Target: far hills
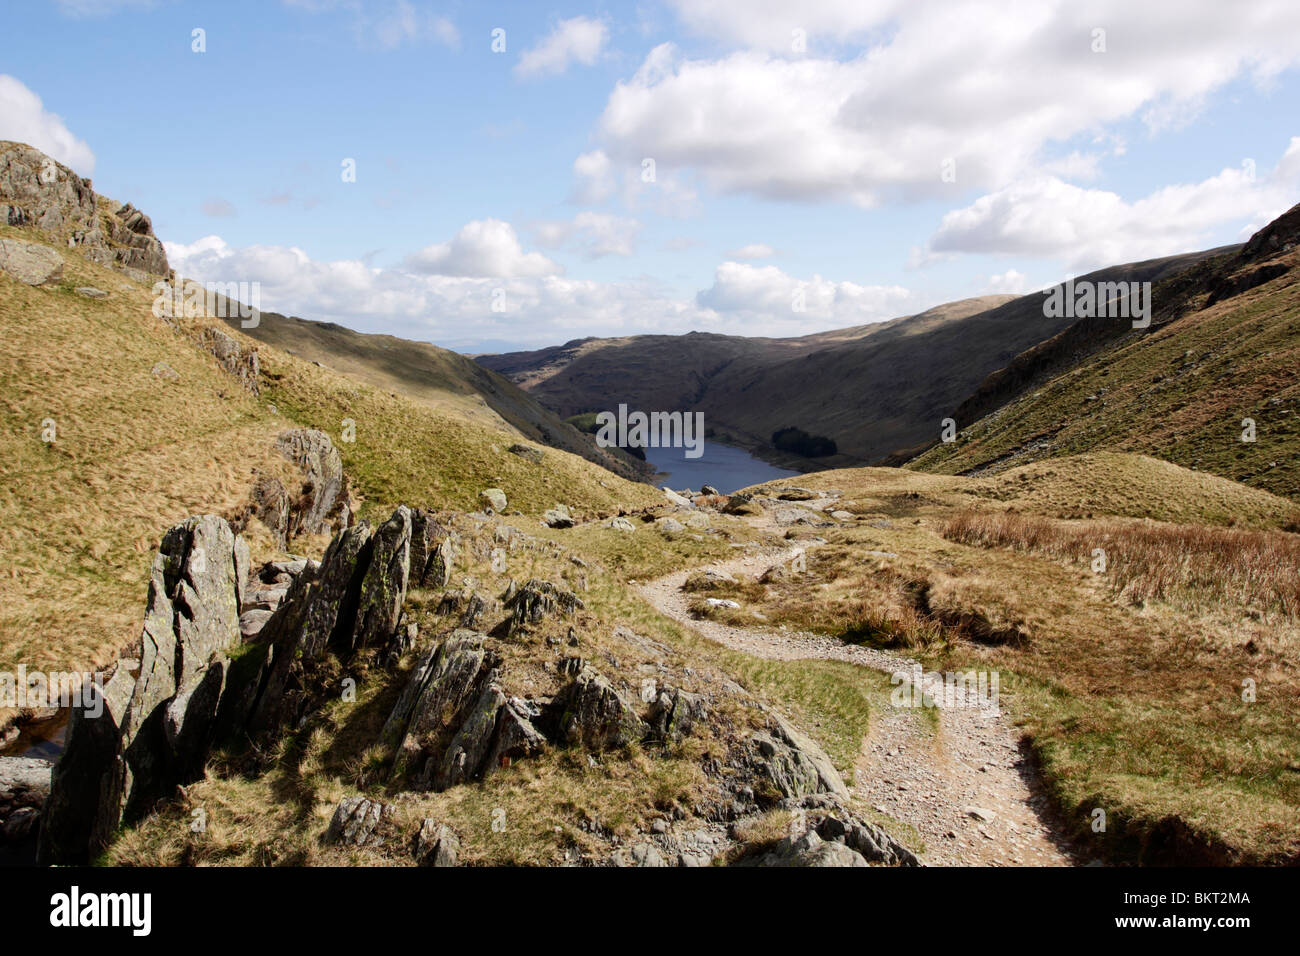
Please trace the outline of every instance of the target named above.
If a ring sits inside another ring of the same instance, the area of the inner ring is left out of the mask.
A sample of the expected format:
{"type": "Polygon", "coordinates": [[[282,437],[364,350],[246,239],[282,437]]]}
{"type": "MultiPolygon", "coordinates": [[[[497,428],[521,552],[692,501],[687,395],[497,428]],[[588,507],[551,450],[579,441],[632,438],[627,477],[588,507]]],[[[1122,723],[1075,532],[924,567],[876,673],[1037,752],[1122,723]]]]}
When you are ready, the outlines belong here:
{"type": "MultiPolygon", "coordinates": [[[[1074,319],[1045,317],[1042,292],[1023,296],[987,296],[961,300],[890,321],[798,338],[771,339],[701,333],[580,340],[540,351],[478,356],[478,362],[507,376],[564,417],[609,408],[620,402],[645,410],[700,410],[714,436],[801,469],[876,464],[907,449],[920,450],[939,435],[941,422],[991,374],[1008,365],[1019,354],[1066,329],[1074,319]],[[839,454],[819,459],[794,459],[771,448],[771,434],[789,425],[834,440],[839,454]]],[[[1097,282],[1159,281],[1222,251],[1212,250],[1110,267],[1080,278],[1097,282]]]]}

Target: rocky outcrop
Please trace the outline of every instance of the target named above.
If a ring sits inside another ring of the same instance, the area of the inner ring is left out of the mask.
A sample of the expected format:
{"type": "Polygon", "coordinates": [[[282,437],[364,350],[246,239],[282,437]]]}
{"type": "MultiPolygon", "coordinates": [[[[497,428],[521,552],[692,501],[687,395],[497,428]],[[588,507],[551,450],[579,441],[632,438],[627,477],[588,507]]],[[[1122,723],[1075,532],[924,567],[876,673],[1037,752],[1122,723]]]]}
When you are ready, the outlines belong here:
{"type": "Polygon", "coordinates": [[[781,798],[800,798],[810,794],[829,793],[844,799],[848,798],[849,792],[840,775],[824,751],[814,742],[776,714],[769,714],[769,730],[754,733],[750,739],[752,764],[761,776],[781,798]]]}
{"type": "Polygon", "coordinates": [[[244,348],[230,335],[216,327],[208,327],[203,329],[199,336],[199,343],[215,357],[224,370],[239,381],[242,386],[255,395],[259,394],[260,386],[260,367],[257,349],[252,347],[244,348]]]}
{"type": "Polygon", "coordinates": [[[39,229],[56,239],[82,251],[92,261],[149,274],[166,276],[169,270],[164,248],[153,232],[149,218],[129,204],[118,206],[106,202],[104,211],[89,181],[32,146],[0,140],[0,207],[6,224],[39,229]]]}
{"type": "Polygon", "coordinates": [[[652,703],[647,716],[647,722],[654,735],[664,741],[676,740],[691,733],[696,724],[707,719],[708,711],[705,699],[700,695],[689,693],[678,688],[662,687],[652,703]]]}
{"type": "Polygon", "coordinates": [[[498,680],[499,658],[487,648],[485,635],[460,628],[420,659],[381,733],[381,745],[396,749],[393,776],[406,775],[408,782],[418,789],[442,790],[539,752],[546,747],[546,738],[532,725],[532,718],[541,712],[533,705],[518,698],[507,700],[498,680]]]}
{"type": "Polygon", "coordinates": [[[292,503],[288,535],[331,533],[335,530],[346,527],[350,519],[347,483],[340,454],[327,434],[317,429],[294,428],[277,435],[275,446],[278,452],[301,469],[304,480],[297,497],[292,503]]]}
{"type": "Polygon", "coordinates": [[[335,811],[328,827],[325,838],[325,843],[359,847],[379,847],[385,842],[384,830],[394,814],[392,806],[357,796],[342,799],[335,811]]]}
{"type": "Polygon", "coordinates": [[[56,250],[41,244],[9,239],[0,239],[0,271],[20,282],[33,286],[56,285],[62,277],[64,267],[63,258],[56,250]]]}
{"type": "Polygon", "coordinates": [[[372,556],[361,585],[351,643],[352,650],[374,647],[386,647],[397,631],[408,586],[412,529],[412,512],[403,504],[396,510],[391,518],[375,532],[372,542],[372,556]]]}
{"type": "Polygon", "coordinates": [[[501,636],[512,637],[529,627],[538,624],[547,618],[561,614],[570,614],[585,607],[582,600],[572,593],[548,581],[537,579],[530,579],[505,601],[505,605],[511,616],[503,622],[499,631],[501,636]]]}
{"type": "Polygon", "coordinates": [[[210,515],[188,519],[167,532],[153,563],[145,621],[140,639],[138,661],[121,663],[92,706],[72,710],[64,753],[54,769],[38,855],[48,863],[86,862],[97,853],[120,822],[138,820],[178,786],[199,778],[212,741],[228,663],[224,651],[238,642],[241,589],[235,536],[226,521],[210,515]]]}
{"type": "Polygon", "coordinates": [[[447,825],[438,823],[430,818],[425,818],[416,836],[413,853],[418,865],[424,867],[454,867],[458,865],[460,846],[459,838],[447,825]]]}
{"type": "Polygon", "coordinates": [[[648,729],[645,724],[635,713],[631,704],[622,697],[607,680],[588,665],[584,667],[553,701],[558,731],[563,741],[570,745],[580,745],[589,750],[598,751],[624,746],[645,736],[648,729]]]}
{"type": "Polygon", "coordinates": [[[816,795],[797,800],[786,801],[783,805],[792,815],[792,831],[773,846],[747,854],[738,861],[739,865],[760,866],[826,867],[879,865],[917,867],[923,865],[918,857],[881,828],[858,817],[836,796],[816,795]]]}

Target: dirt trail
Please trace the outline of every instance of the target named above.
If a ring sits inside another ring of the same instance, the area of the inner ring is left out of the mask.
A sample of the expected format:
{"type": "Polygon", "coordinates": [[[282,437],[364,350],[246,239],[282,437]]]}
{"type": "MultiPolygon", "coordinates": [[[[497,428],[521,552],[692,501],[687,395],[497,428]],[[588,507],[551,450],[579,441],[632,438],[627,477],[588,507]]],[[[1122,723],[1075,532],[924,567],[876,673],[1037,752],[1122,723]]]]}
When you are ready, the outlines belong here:
{"type": "MultiPolygon", "coordinates": [[[[916,710],[892,707],[873,715],[851,786],[855,793],[880,812],[915,827],[925,841],[924,861],[933,865],[1075,865],[1080,862],[1046,817],[1047,800],[1038,793],[1035,772],[1022,756],[1016,731],[1002,715],[975,707],[939,707],[937,727],[916,710]]],[[[756,576],[774,564],[790,561],[803,547],[768,549],[699,568],[681,571],[638,586],[641,593],[662,613],[729,648],[769,659],[835,659],[889,673],[911,671],[914,661],[888,652],[847,644],[823,635],[770,629],[740,628],[690,616],[688,595],[680,589],[690,573],[711,569],[735,577],[756,576]]],[[[766,527],[771,522],[766,514],[753,522],[766,527]]]]}

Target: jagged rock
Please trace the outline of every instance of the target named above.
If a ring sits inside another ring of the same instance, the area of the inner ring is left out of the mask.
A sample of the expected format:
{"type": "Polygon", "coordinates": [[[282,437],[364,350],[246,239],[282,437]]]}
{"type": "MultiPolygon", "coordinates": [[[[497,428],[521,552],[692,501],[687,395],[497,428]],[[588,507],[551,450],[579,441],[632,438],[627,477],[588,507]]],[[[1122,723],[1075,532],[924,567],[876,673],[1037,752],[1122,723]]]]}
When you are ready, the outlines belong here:
{"type": "Polygon", "coordinates": [[[459,725],[457,719],[469,700],[478,693],[481,681],[495,666],[495,659],[484,647],[484,636],[472,631],[456,630],[445,640],[422,656],[381,732],[381,742],[388,747],[401,747],[404,751],[417,752],[444,735],[449,737],[459,725]]]}
{"type": "Polygon", "coordinates": [[[627,518],[620,516],[615,516],[605,523],[607,527],[617,530],[630,532],[635,531],[635,526],[627,518]]]}
{"type": "Polygon", "coordinates": [[[554,507],[544,512],[543,521],[548,527],[560,529],[573,527],[575,522],[567,505],[557,503],[554,507]]]}
{"type": "Polygon", "coordinates": [[[33,286],[56,284],[62,277],[64,265],[62,256],[52,248],[40,244],[11,239],[0,239],[0,270],[17,281],[33,286]]]}
{"type": "Polygon", "coordinates": [[[392,806],[357,796],[342,798],[330,822],[325,839],[327,843],[350,845],[359,847],[380,846],[384,841],[380,826],[393,816],[392,806]]]}
{"type": "Polygon", "coordinates": [[[420,582],[422,586],[438,589],[447,587],[450,582],[451,575],[456,559],[456,549],[451,535],[440,541],[430,553],[423,570],[420,582]]]}
{"type": "Polygon", "coordinates": [[[665,687],[660,690],[648,713],[647,720],[653,733],[661,739],[670,740],[690,734],[696,723],[707,719],[707,706],[703,697],[683,691],[679,688],[671,689],[665,687]]]}
{"type": "Polygon", "coordinates": [[[724,513],[732,515],[755,515],[761,513],[761,509],[755,501],[752,495],[745,493],[737,493],[730,496],[727,502],[721,509],[724,513]]]}
{"type": "Polygon", "coordinates": [[[225,520],[211,515],[190,518],[166,532],[153,565],[137,675],[120,665],[102,692],[102,706],[72,709],[64,753],[54,769],[38,856],[47,863],[84,862],[95,855],[121,821],[132,822],[150,811],[159,800],[200,776],[212,741],[228,663],[224,651],[240,639],[235,537],[225,520]]]}
{"type": "Polygon", "coordinates": [[[447,825],[438,823],[430,818],[424,818],[415,840],[414,855],[420,867],[454,867],[458,865],[460,842],[457,836],[447,825]]]}
{"type": "Polygon", "coordinates": [[[516,760],[525,759],[541,753],[547,746],[546,738],[537,730],[532,721],[542,715],[540,709],[528,702],[519,698],[512,698],[499,710],[493,744],[483,764],[484,774],[507,766],[516,760]]]}
{"type": "Polygon", "coordinates": [[[372,556],[362,583],[351,642],[352,649],[383,646],[391,639],[396,630],[407,590],[409,574],[409,552],[412,529],[411,512],[407,506],[400,505],[389,520],[377,530],[372,540],[372,556]]]}
{"type": "Polygon", "coordinates": [[[262,475],[255,481],[250,497],[251,513],[262,522],[270,531],[278,549],[283,550],[288,549],[290,534],[290,498],[279,478],[268,475],[262,475]]]}
{"type": "Polygon", "coordinates": [[[580,744],[589,750],[598,751],[626,745],[645,736],[648,728],[631,707],[604,677],[588,665],[556,697],[552,706],[558,716],[557,725],[561,737],[570,745],[580,744]]]}
{"type": "Polygon", "coordinates": [[[716,487],[708,484],[704,484],[701,489],[701,494],[705,496],[718,496],[721,494],[716,487]]]}
{"type": "Polygon", "coordinates": [[[816,813],[809,815],[817,833],[825,840],[842,842],[871,862],[914,867],[923,865],[916,855],[879,827],[859,819],[841,807],[833,806],[823,815],[816,813]]]}
{"type": "Polygon", "coordinates": [[[519,443],[515,443],[510,446],[507,451],[535,464],[540,464],[544,458],[544,453],[541,449],[531,446],[519,443]]]}
{"type": "Polygon", "coordinates": [[[445,587],[449,579],[451,566],[454,561],[454,549],[451,543],[452,532],[441,523],[435,515],[422,508],[416,508],[412,514],[412,531],[410,557],[410,580],[413,585],[426,586],[426,579],[432,578],[433,582],[428,586],[445,587]]]}
{"type": "Polygon", "coordinates": [[[116,209],[112,218],[107,220],[109,231],[108,237],[115,261],[127,269],[137,269],[155,275],[166,275],[169,270],[164,248],[153,232],[151,219],[127,202],[116,209]]]}
{"type": "Polygon", "coordinates": [[[815,793],[829,793],[847,799],[849,792],[840,775],[829,758],[819,746],[778,715],[770,714],[770,732],[757,732],[750,739],[753,750],[751,759],[757,769],[784,798],[796,798],[815,793]]]}
{"type": "Polygon", "coordinates": [[[444,752],[440,763],[431,778],[432,788],[441,791],[476,776],[483,766],[493,742],[499,711],[507,700],[497,681],[497,674],[493,670],[482,681],[482,689],[468,711],[444,752]]]}
{"type": "Polygon", "coordinates": [[[503,624],[504,636],[513,636],[525,627],[539,623],[545,618],[559,613],[568,614],[585,607],[582,600],[572,593],[548,581],[530,578],[505,604],[512,614],[503,624]]]}
{"type": "Polygon", "coordinates": [[[816,831],[810,830],[796,838],[785,838],[771,851],[753,863],[758,866],[805,867],[860,867],[869,865],[864,856],[842,843],[822,840],[816,831]]]}
{"type": "Polygon", "coordinates": [[[505,514],[508,505],[507,498],[502,489],[494,488],[489,488],[480,492],[479,498],[484,510],[487,514],[505,514]]]}
{"type": "Polygon", "coordinates": [[[276,438],[275,449],[303,471],[305,480],[297,500],[292,503],[288,535],[328,533],[348,525],[350,516],[346,483],[341,456],[327,434],[317,429],[295,428],[282,433],[276,438]]]}
{"type": "Polygon", "coordinates": [[[255,395],[259,394],[260,385],[259,381],[260,367],[256,348],[243,349],[235,339],[220,329],[213,327],[206,327],[200,334],[199,340],[203,347],[216,357],[223,369],[238,380],[243,386],[255,395]]]}

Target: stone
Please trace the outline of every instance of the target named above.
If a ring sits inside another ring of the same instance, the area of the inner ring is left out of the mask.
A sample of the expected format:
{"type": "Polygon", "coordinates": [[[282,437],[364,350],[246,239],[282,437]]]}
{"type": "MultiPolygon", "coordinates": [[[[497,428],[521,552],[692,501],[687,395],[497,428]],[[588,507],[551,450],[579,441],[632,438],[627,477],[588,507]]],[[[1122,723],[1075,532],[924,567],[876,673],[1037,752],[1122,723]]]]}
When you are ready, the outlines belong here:
{"type": "Polygon", "coordinates": [[[617,850],[611,855],[610,861],[613,866],[620,867],[666,867],[670,865],[658,847],[652,842],[647,841],[617,850]]]}
{"type": "Polygon", "coordinates": [[[635,531],[635,525],[625,517],[620,516],[616,516],[606,521],[605,526],[612,529],[621,531],[630,532],[635,531]]]}
{"type": "Polygon", "coordinates": [[[108,297],[108,293],[103,290],[93,287],[77,287],[75,291],[80,295],[87,298],[98,299],[103,299],[108,297]]]}
{"type": "Polygon", "coordinates": [[[256,348],[244,348],[231,336],[224,331],[215,327],[205,327],[199,335],[200,344],[216,358],[221,368],[238,380],[240,384],[254,395],[260,394],[260,365],[256,348]]]}
{"type": "Polygon", "coordinates": [[[685,525],[671,517],[663,517],[656,519],[655,524],[661,532],[668,534],[679,533],[685,530],[685,525]]]}
{"type": "Polygon", "coordinates": [[[992,811],[974,805],[963,807],[962,812],[969,817],[983,823],[992,823],[996,818],[996,814],[992,811]]]}
{"type": "Polygon", "coordinates": [[[662,489],[667,500],[672,504],[680,508],[693,509],[694,506],[690,499],[666,487],[662,489]]]}
{"type": "Polygon", "coordinates": [[[544,460],[544,452],[538,448],[520,443],[514,443],[508,449],[509,453],[516,455],[526,460],[539,465],[544,460]]]}
{"type": "Polygon", "coordinates": [[[841,521],[847,521],[851,520],[855,517],[853,513],[843,510],[835,510],[831,512],[831,517],[841,521]]]}
{"type": "Polygon", "coordinates": [[[228,663],[225,651],[240,641],[239,606],[235,537],[228,523],[215,515],[192,517],[166,532],[153,563],[137,668],[119,666],[100,693],[102,706],[72,708],[63,753],[54,768],[37,858],[47,863],[82,863],[94,858],[121,822],[134,823],[181,786],[201,777],[213,739],[228,663]]]}
{"type": "Polygon", "coordinates": [[[418,865],[424,867],[457,867],[460,848],[460,841],[451,828],[430,818],[424,818],[415,839],[414,854],[418,865]]]}
{"type": "Polygon", "coordinates": [[[351,644],[353,650],[386,645],[396,632],[406,594],[409,577],[409,553],[411,534],[411,511],[406,505],[400,505],[389,520],[376,531],[372,541],[372,556],[361,586],[351,644]]]}
{"type": "Polygon", "coordinates": [[[740,608],[740,604],[733,600],[709,597],[705,599],[706,606],[714,608],[719,608],[736,609],[740,608]]]}
{"type": "Polygon", "coordinates": [[[485,513],[492,515],[504,514],[508,506],[507,496],[500,488],[489,488],[480,492],[479,499],[485,513]]]}
{"type": "Polygon", "coordinates": [[[325,839],[327,843],[362,847],[383,845],[381,826],[393,813],[393,807],[360,796],[343,798],[338,805],[328,827],[325,839]]]}
{"type": "Polygon", "coordinates": [[[546,618],[560,614],[570,614],[585,607],[583,601],[572,593],[548,581],[537,579],[530,579],[505,602],[505,606],[510,612],[510,617],[500,625],[503,636],[513,636],[529,626],[538,624],[546,618]]]}
{"type": "Polygon", "coordinates": [[[567,506],[557,503],[553,508],[546,511],[543,516],[543,521],[548,527],[561,529],[573,527],[575,522],[567,506]]]}
{"type": "Polygon", "coordinates": [[[688,516],[685,522],[686,527],[697,530],[707,530],[710,526],[710,522],[708,516],[702,513],[696,513],[688,516]]]}
{"type": "Polygon", "coordinates": [[[294,428],[277,435],[275,449],[304,473],[304,483],[290,509],[289,538],[299,534],[329,534],[348,525],[350,520],[347,484],[340,453],[326,433],[317,429],[294,428]]]}
{"type": "Polygon", "coordinates": [[[850,792],[830,759],[818,745],[778,715],[771,713],[769,717],[769,732],[757,732],[750,739],[753,750],[751,759],[759,771],[784,798],[797,798],[816,793],[828,793],[847,800],[850,792]]]}
{"type": "Polygon", "coordinates": [[[178,381],[180,378],[179,374],[171,366],[164,362],[158,362],[152,367],[151,374],[169,381],[178,381]]]}
{"type": "Polygon", "coordinates": [[[727,502],[721,509],[724,513],[734,515],[756,515],[761,513],[761,509],[755,501],[752,495],[745,493],[737,493],[730,496],[727,502]]]}
{"type": "Polygon", "coordinates": [[[64,265],[63,258],[56,250],[41,244],[11,239],[0,239],[0,271],[20,282],[33,286],[54,285],[62,279],[64,265]]]}
{"type": "Polygon", "coordinates": [[[709,496],[713,497],[721,494],[716,487],[709,484],[704,484],[701,488],[701,494],[705,496],[709,496]]]}
{"type": "Polygon", "coordinates": [[[816,831],[810,830],[797,838],[784,838],[774,849],[757,860],[755,865],[766,867],[772,866],[791,867],[861,867],[869,865],[866,859],[859,853],[842,843],[822,840],[816,831]]]}
{"type": "Polygon", "coordinates": [[[568,684],[562,689],[553,702],[553,709],[558,716],[557,725],[562,739],[570,745],[581,745],[592,752],[624,746],[645,736],[648,730],[644,723],[634,712],[632,707],[605,678],[588,665],[568,684]]]}
{"type": "Polygon", "coordinates": [[[690,734],[696,724],[707,719],[707,704],[702,696],[681,690],[663,687],[653,702],[647,716],[647,721],[653,733],[662,740],[674,740],[690,734]]]}
{"type": "Polygon", "coordinates": [[[431,778],[432,789],[442,791],[477,776],[483,766],[493,742],[496,729],[498,712],[505,703],[506,698],[497,681],[497,674],[493,670],[481,681],[482,689],[461,722],[442,755],[440,763],[431,778]]]}

